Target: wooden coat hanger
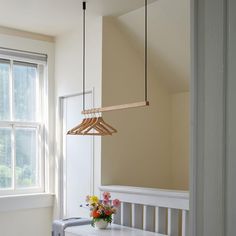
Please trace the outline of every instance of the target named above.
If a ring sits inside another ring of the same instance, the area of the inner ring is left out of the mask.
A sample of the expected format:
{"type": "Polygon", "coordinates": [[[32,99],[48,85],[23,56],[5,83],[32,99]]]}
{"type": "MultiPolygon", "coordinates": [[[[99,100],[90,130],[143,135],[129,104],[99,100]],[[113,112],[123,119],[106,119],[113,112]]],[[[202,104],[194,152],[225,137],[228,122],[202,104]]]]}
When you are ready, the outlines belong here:
{"type": "Polygon", "coordinates": [[[117,130],[110,125],[105,122],[102,117],[99,117],[100,124],[107,126],[111,131],[113,133],[117,133],[117,130]]]}
{"type": "Polygon", "coordinates": [[[88,118],[84,118],[81,124],[78,125],[67,132],[67,135],[75,135],[75,131],[82,127],[83,126],[88,122],[88,118]]]}
{"type": "Polygon", "coordinates": [[[97,117],[93,117],[91,120],[91,122],[89,122],[89,124],[84,127],[77,132],[77,134],[81,134],[82,135],[86,134],[86,132],[89,128],[89,131],[91,127],[94,127],[92,128],[98,132],[98,133],[95,134],[99,134],[103,135],[104,131],[101,127],[94,125],[96,124],[98,119],[97,117]]]}
{"type": "Polygon", "coordinates": [[[112,135],[112,132],[104,126],[101,122],[101,117],[97,117],[96,122],[91,125],[83,134],[89,134],[89,131],[93,129],[100,128],[101,128],[102,132],[101,131],[101,135],[112,135]]]}

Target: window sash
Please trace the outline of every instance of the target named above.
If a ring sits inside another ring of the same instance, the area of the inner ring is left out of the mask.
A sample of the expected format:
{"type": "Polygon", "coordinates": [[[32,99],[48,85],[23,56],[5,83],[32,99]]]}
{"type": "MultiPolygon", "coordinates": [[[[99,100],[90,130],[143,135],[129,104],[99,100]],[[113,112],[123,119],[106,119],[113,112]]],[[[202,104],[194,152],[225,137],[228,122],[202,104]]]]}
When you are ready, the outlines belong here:
{"type": "Polygon", "coordinates": [[[9,124],[9,125],[4,122],[3,127],[1,123],[0,124],[0,128],[10,128],[13,139],[11,141],[11,147],[12,151],[11,155],[12,167],[12,180],[11,187],[2,189],[0,189],[0,195],[10,195],[24,193],[29,193],[44,192],[45,185],[44,182],[45,179],[44,172],[45,174],[44,167],[45,164],[43,156],[43,151],[41,147],[42,138],[44,134],[43,130],[40,124],[18,124],[20,123],[14,124],[9,124]],[[16,145],[15,141],[16,137],[16,129],[27,129],[25,128],[34,129],[35,129],[37,135],[36,136],[36,143],[37,141],[36,150],[37,172],[38,172],[36,177],[38,180],[35,186],[23,187],[16,187],[16,176],[15,172],[16,168],[16,145]]]}
{"type": "MultiPolygon", "coordinates": [[[[45,191],[45,141],[44,123],[43,125],[44,109],[42,108],[43,100],[43,96],[42,96],[45,73],[45,64],[41,62],[40,64],[35,64],[35,60],[24,60],[24,58],[17,58],[18,60],[14,60],[16,58],[12,58],[8,57],[0,58],[0,63],[5,63],[10,64],[10,78],[9,78],[11,85],[9,86],[10,94],[9,93],[10,99],[10,120],[0,120],[0,128],[11,128],[11,133],[17,128],[33,128],[36,130],[37,134],[36,138],[37,142],[37,146],[38,150],[36,151],[38,166],[38,186],[27,187],[21,188],[16,188],[16,177],[14,173],[16,168],[15,157],[16,156],[15,152],[16,146],[12,146],[12,159],[14,166],[12,166],[13,170],[12,178],[14,178],[11,188],[0,189],[0,195],[10,195],[32,193],[39,193],[45,191]],[[13,108],[14,96],[13,91],[14,87],[13,83],[12,72],[13,64],[28,65],[37,67],[37,77],[36,82],[37,80],[36,89],[37,89],[36,93],[37,99],[36,114],[42,114],[37,121],[30,122],[26,121],[17,121],[13,120],[13,112],[14,114],[13,108]]],[[[15,134],[12,135],[15,136],[15,134]]]]}
{"type": "Polygon", "coordinates": [[[2,58],[0,58],[0,63],[5,64],[9,64],[10,66],[10,60],[2,58]]]}
{"type": "Polygon", "coordinates": [[[12,60],[17,60],[22,61],[39,64],[43,64],[46,65],[48,56],[47,55],[47,54],[36,53],[20,50],[11,49],[7,48],[0,47],[0,58],[12,60]]]}

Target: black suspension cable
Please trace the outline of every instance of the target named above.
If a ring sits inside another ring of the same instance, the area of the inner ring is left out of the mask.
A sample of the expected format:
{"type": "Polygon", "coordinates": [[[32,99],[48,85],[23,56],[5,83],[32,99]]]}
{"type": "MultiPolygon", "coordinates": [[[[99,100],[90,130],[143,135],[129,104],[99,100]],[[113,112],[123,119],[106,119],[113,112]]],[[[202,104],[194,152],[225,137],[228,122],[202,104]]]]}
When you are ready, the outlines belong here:
{"type": "Polygon", "coordinates": [[[86,2],[83,2],[83,110],[85,110],[85,78],[86,74],[85,69],[86,71],[85,62],[86,58],[85,51],[86,46],[85,41],[86,40],[85,35],[86,31],[85,33],[86,23],[86,2]]]}
{"type": "Polygon", "coordinates": [[[148,0],[145,0],[145,77],[144,75],[145,79],[145,101],[148,101],[148,80],[147,82],[148,78],[148,0]]]}

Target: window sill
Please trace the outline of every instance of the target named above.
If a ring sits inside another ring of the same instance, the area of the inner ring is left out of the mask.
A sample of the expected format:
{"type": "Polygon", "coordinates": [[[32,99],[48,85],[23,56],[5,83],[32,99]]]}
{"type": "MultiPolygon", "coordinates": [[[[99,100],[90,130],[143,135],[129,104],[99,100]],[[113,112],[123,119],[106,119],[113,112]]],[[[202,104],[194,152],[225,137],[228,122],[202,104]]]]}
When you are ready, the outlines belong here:
{"type": "Polygon", "coordinates": [[[19,210],[23,210],[39,208],[46,208],[51,207],[53,206],[54,198],[54,194],[40,193],[42,194],[30,194],[24,195],[4,196],[0,196],[0,212],[13,211],[19,210]]]}

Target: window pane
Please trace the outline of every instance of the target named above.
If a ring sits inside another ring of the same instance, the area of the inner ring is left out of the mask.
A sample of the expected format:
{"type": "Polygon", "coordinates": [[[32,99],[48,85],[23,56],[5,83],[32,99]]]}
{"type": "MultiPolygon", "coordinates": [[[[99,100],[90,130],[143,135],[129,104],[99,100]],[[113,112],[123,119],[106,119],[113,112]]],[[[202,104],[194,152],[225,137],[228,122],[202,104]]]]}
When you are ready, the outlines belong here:
{"type": "Polygon", "coordinates": [[[35,121],[36,119],[36,88],[37,70],[36,66],[32,64],[14,62],[13,69],[14,92],[14,116],[15,120],[22,121],[35,121]]]}
{"type": "Polygon", "coordinates": [[[9,71],[10,67],[9,62],[2,60],[0,60],[0,120],[9,120],[10,118],[10,114],[9,97],[9,71]]]}
{"type": "Polygon", "coordinates": [[[16,144],[16,187],[33,187],[37,185],[37,168],[38,164],[37,155],[37,147],[36,136],[37,132],[36,129],[24,128],[18,128],[17,127],[15,136],[16,144]]]}
{"type": "Polygon", "coordinates": [[[9,188],[11,187],[12,183],[12,177],[11,158],[11,130],[7,128],[0,128],[0,189],[9,188]]]}

